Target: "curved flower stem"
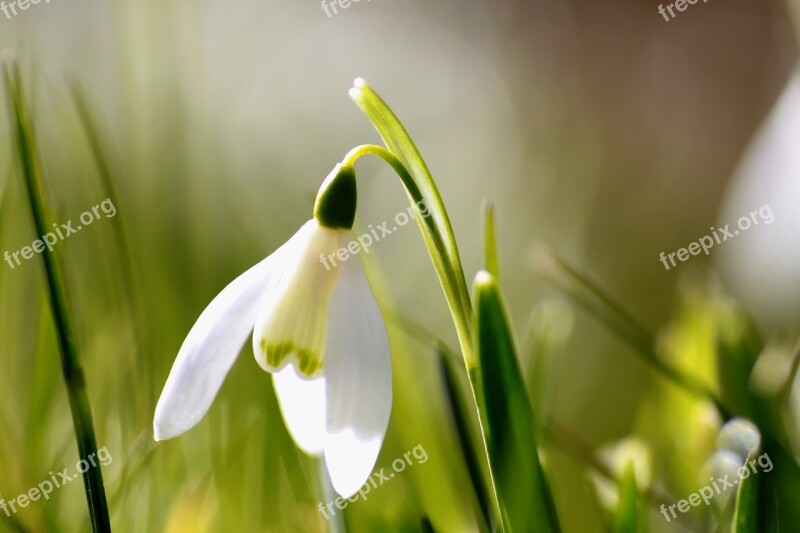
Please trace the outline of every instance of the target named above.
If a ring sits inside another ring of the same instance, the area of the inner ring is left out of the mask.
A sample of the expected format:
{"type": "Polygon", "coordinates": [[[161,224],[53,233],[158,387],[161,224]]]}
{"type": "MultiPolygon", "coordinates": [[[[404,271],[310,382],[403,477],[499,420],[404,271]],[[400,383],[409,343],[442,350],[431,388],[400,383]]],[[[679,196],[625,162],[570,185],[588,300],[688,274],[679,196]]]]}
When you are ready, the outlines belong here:
{"type": "Polygon", "coordinates": [[[452,257],[448,252],[448,242],[455,243],[455,238],[444,208],[440,211],[445,222],[441,228],[434,216],[423,216],[418,206],[419,202],[443,204],[436,191],[436,199],[426,197],[403,163],[390,151],[380,146],[367,144],[356,147],[349,151],[342,161],[343,165],[352,166],[357,159],[365,155],[374,155],[388,163],[400,178],[415,209],[416,218],[428,246],[435,267],[440,278],[454,322],[467,369],[472,377],[476,366],[472,344],[472,309],[465,283],[461,282],[464,278],[463,270],[459,262],[455,264],[452,257]]]}
{"type": "MultiPolygon", "coordinates": [[[[434,224],[437,226],[442,239],[440,252],[446,259],[446,263],[450,268],[452,298],[459,300],[457,304],[448,300],[451,308],[455,305],[466,318],[466,327],[460,327],[456,318],[456,326],[459,330],[459,339],[467,368],[473,379],[476,367],[472,336],[462,334],[472,329],[472,307],[457,245],[452,227],[441,196],[425,162],[402,123],[390,108],[370,85],[362,78],[357,78],[349,92],[351,98],[370,120],[378,132],[391,155],[403,164],[425,198],[434,224]]],[[[431,249],[433,243],[426,238],[426,244],[431,249]]],[[[440,279],[444,273],[439,271],[440,279]]]]}
{"type": "Polygon", "coordinates": [[[360,156],[370,154],[380,157],[390,165],[400,177],[411,200],[418,202],[423,199],[428,208],[429,216],[422,216],[417,203],[416,217],[446,296],[449,308],[455,325],[469,380],[473,402],[476,407],[484,452],[487,462],[496,518],[501,525],[502,519],[495,474],[492,470],[486,430],[485,406],[482,405],[475,348],[473,309],[453,229],[442,198],[422,156],[405,128],[391,109],[364,79],[358,77],[349,92],[351,98],[373,124],[387,148],[371,145],[359,146],[350,151],[344,159],[344,164],[353,164],[360,156]]]}
{"type": "Polygon", "coordinates": [[[473,311],[452,228],[442,200],[427,170],[420,176],[427,181],[421,187],[400,159],[387,149],[376,145],[361,145],[350,150],[343,159],[342,165],[353,166],[358,159],[365,155],[373,155],[382,159],[391,166],[400,178],[415,209],[415,215],[444,291],[457,333],[469,380],[473,402],[476,407],[481,438],[489,469],[490,485],[496,516],[501,517],[500,506],[494,474],[491,469],[483,409],[479,399],[477,377],[477,363],[474,350],[473,321],[473,311]],[[429,206],[427,216],[423,215],[419,207],[420,200],[429,206]],[[423,192],[423,188],[428,192],[427,197],[423,192]]]}

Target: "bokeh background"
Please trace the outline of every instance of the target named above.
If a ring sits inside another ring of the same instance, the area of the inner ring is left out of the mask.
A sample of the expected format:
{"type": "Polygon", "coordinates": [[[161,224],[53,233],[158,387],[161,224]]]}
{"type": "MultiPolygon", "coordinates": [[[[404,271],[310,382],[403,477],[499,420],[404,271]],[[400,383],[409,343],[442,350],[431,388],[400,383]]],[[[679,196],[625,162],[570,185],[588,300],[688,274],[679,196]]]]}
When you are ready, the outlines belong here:
{"type": "MultiPolygon", "coordinates": [[[[504,290],[521,347],[544,319],[566,336],[551,367],[547,408],[539,415],[559,422],[588,450],[598,450],[636,433],[649,443],[654,482],[675,501],[700,487],[693,457],[713,450],[714,415],[698,415],[688,423],[699,441],[689,443],[655,406],[664,383],[630,349],[537,276],[532,258],[538,245],[551,243],[652,331],[666,331],[687,308],[706,310],[730,295],[750,311],[765,336],[797,328],[797,298],[753,302],[770,273],[748,280],[725,273],[749,256],[730,247],[665,271],[657,255],[684,247],[720,222],[740,160],[792,74],[798,52],[790,6],[774,1],[734,0],[697,3],[668,23],[658,14],[656,1],[501,0],[493,1],[362,0],[328,18],[317,1],[50,1],[0,20],[0,47],[15,51],[29,92],[50,197],[64,223],[109,196],[73,97],[76,86],[97,120],[99,137],[108,151],[117,192],[117,218],[102,221],[57,245],[67,269],[98,438],[115,459],[104,470],[115,529],[122,531],[326,531],[331,525],[317,511],[319,465],[295,450],[279,416],[268,375],[258,370],[246,346],[204,422],[180,438],[153,446],[150,429],[156,401],[181,342],[203,308],[228,281],[275,249],[308,218],[319,183],[350,147],[380,139],[346,94],[354,77],[363,76],[377,89],[406,125],[426,159],[451,215],[469,279],[481,266],[480,203],[485,196],[495,201],[504,290]],[[114,225],[123,225],[128,242],[121,241],[114,225]]],[[[346,510],[349,531],[418,531],[423,512],[439,531],[479,531],[476,505],[442,386],[434,338],[457,345],[445,302],[418,230],[411,224],[377,244],[366,259],[383,308],[390,314],[396,400],[379,467],[421,443],[431,458],[346,510]],[[408,325],[422,325],[433,337],[408,325]]],[[[78,460],[39,257],[12,270],[0,263],[0,495],[10,498],[78,460]]],[[[565,531],[605,531],[608,519],[586,460],[554,445],[545,454],[565,531]]],[[[36,239],[13,150],[7,105],[0,112],[0,252],[17,250],[36,239]]],[[[14,525],[0,515],[0,529],[78,531],[87,525],[82,488],[77,481],[18,513],[14,525]]],[[[359,228],[389,220],[408,205],[400,185],[388,169],[373,161],[359,163],[359,228]]],[[[800,248],[792,229],[770,252],[776,262],[800,248]]],[[[689,522],[667,524],[652,510],[653,531],[688,531],[699,527],[689,522]]],[[[675,348],[688,367],[703,366],[689,349],[675,348]]],[[[751,231],[771,232],[792,214],[775,212],[775,223],[751,231]]],[[[797,277],[781,281],[787,294],[797,294],[797,277]]],[[[754,197],[752,210],[770,201],[754,197]]],[[[522,367],[531,364],[523,347],[522,367]]]]}

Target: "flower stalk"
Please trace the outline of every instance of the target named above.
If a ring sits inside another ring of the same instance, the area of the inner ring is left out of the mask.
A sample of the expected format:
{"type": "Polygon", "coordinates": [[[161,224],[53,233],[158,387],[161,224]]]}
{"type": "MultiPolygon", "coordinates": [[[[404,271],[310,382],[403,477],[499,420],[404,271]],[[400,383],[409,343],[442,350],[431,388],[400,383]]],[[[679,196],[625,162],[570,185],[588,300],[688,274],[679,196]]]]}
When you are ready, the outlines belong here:
{"type": "Polygon", "coordinates": [[[400,121],[384,101],[362,78],[355,80],[349,95],[370,120],[386,144],[386,148],[374,145],[362,145],[351,150],[344,158],[342,164],[352,166],[357,159],[365,155],[373,155],[379,157],[389,164],[401,179],[412,205],[417,205],[419,201],[424,201],[430,213],[430,217],[423,217],[419,212],[415,212],[416,218],[445,295],[456,331],[468,376],[474,404],[477,410],[483,448],[489,466],[490,482],[495,514],[503,522],[495,475],[492,469],[486,427],[485,413],[481,406],[481,394],[475,348],[473,309],[453,229],[441,196],[423,158],[400,121]]]}
{"type": "Polygon", "coordinates": [[[415,210],[415,216],[419,225],[444,291],[455,325],[461,349],[468,371],[472,377],[476,367],[471,333],[472,309],[458,252],[455,246],[455,237],[440,196],[432,180],[427,188],[430,194],[426,196],[423,192],[424,187],[416,181],[405,165],[396,155],[385,148],[376,145],[366,144],[354,148],[343,157],[342,165],[352,166],[361,156],[370,155],[378,157],[390,165],[400,179],[415,210]],[[417,205],[421,201],[430,207],[432,216],[426,217],[421,214],[417,205]],[[441,209],[436,209],[435,205],[442,205],[441,209]],[[452,247],[454,253],[449,252],[452,247]]]}

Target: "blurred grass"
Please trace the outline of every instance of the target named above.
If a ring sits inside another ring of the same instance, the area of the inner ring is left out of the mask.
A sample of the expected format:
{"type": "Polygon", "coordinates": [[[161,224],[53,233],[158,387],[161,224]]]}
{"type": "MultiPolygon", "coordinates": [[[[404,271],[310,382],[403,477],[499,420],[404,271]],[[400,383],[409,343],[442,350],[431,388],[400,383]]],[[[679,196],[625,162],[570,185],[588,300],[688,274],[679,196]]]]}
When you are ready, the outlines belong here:
{"type": "MultiPolygon", "coordinates": [[[[52,176],[57,220],[63,223],[109,195],[104,167],[63,79],[64,68],[79,73],[119,196],[117,216],[59,244],[74,295],[100,441],[115,458],[106,470],[115,531],[323,531],[328,525],[317,511],[316,465],[295,450],[280,420],[268,377],[257,370],[245,348],[206,420],[184,438],[151,449],[147,440],[155,401],[184,335],[205,305],[232,278],[282,243],[309,215],[315,187],[333,161],[355,142],[371,140],[343,95],[354,70],[368,64],[413,118],[452,214],[468,273],[480,261],[477,199],[489,191],[498,202],[498,247],[504,252],[503,275],[514,320],[521,325],[544,290],[523,266],[525,247],[546,235],[587,264],[593,279],[622,297],[635,319],[654,332],[671,321],[666,352],[699,353],[704,367],[714,358],[739,349],[744,369],[762,346],[748,346],[747,326],[732,318],[716,325],[730,330],[715,348],[708,321],[717,320],[716,297],[703,295],[684,305],[670,278],[648,268],[653,247],[684,241],[713,211],[730,162],[780,80],[780,65],[793,60],[778,31],[766,34],[764,20],[742,15],[742,26],[733,25],[733,6],[669,31],[689,32],[692,55],[668,45],[661,30],[648,41],[638,29],[609,35],[609,24],[643,21],[617,6],[552,6],[551,18],[523,2],[482,6],[417,4],[412,15],[392,5],[386,20],[354,11],[338,21],[349,33],[382,40],[372,61],[360,40],[340,39],[300,7],[240,6],[202,13],[193,5],[113,4],[107,38],[89,31],[105,25],[97,6],[53,13],[57,26],[32,11],[2,28],[4,43],[32,28],[28,42],[47,54],[49,63],[27,69],[45,168],[52,176]],[[414,77],[396,65],[408,62],[408,33],[425,19],[414,77]],[[725,56],[713,54],[721,29],[744,28],[754,37],[726,44],[725,56]],[[324,55],[291,41],[295,34],[317,37],[333,50],[324,55]],[[126,227],[131,257],[127,262],[116,224],[126,227]],[[609,76],[610,62],[634,65],[623,75],[609,76]],[[216,35],[200,34],[214,19],[228,25],[216,35]],[[44,36],[62,26],[75,40],[44,36]],[[765,80],[734,88],[745,73],[765,80]],[[678,90],[661,76],[688,82],[678,90]],[[204,52],[230,42],[218,57],[204,52]],[[462,77],[444,72],[461,64],[462,77]],[[86,47],[61,46],[85,38],[86,47]],[[429,100],[418,98],[426,82],[429,100]],[[586,40],[569,39],[579,29],[586,40]],[[139,316],[129,310],[140,299],[139,316]],[[137,278],[133,295],[127,277],[137,278]],[[694,187],[697,174],[709,179],[694,187]]],[[[697,489],[691,470],[701,453],[685,453],[690,438],[702,445],[709,425],[708,410],[686,395],[650,378],[631,356],[615,359],[625,345],[577,312],[571,339],[555,349],[554,371],[542,371],[547,332],[531,339],[531,393],[552,387],[552,399],[534,401],[550,416],[566,418],[590,453],[610,437],[645,429],[641,418],[675,421],[652,440],[661,469],[659,489],[680,498],[677,487],[697,489]]],[[[478,531],[482,514],[442,381],[435,346],[392,327],[397,399],[380,467],[421,443],[431,457],[345,512],[349,531],[419,531],[422,512],[437,531],[478,531]]],[[[69,419],[58,369],[47,358],[58,348],[42,290],[42,268],[32,260],[13,270],[0,262],[0,490],[6,499],[30,488],[54,470],[74,465],[69,419]]],[[[403,234],[384,244],[376,267],[390,272],[380,294],[452,344],[453,336],[428,260],[408,248],[403,234]],[[407,279],[425,288],[408,292],[407,279]]],[[[600,507],[588,481],[589,463],[557,444],[546,451],[565,531],[603,531],[609,517],[600,507]]],[[[7,116],[0,112],[0,250],[17,250],[33,239],[18,179],[11,168],[7,116]]],[[[31,505],[16,516],[20,529],[62,531],[86,529],[74,510],[83,508],[80,486],[74,483],[59,490],[46,505],[31,505]]],[[[373,222],[394,211],[385,189],[364,186],[373,222]]],[[[743,370],[728,381],[732,406],[753,409],[743,370]]],[[[778,485],[783,494],[799,494],[790,478],[778,485]]],[[[665,530],[659,516],[651,509],[653,531],[665,530]]],[[[791,415],[770,411],[771,424],[791,415]]],[[[3,518],[0,530],[16,528],[3,518]]],[[[722,375],[733,367],[717,364],[722,375]]]]}
{"type": "MultiPolygon", "coordinates": [[[[45,292],[58,342],[58,350],[54,352],[59,355],[78,451],[79,462],[97,456],[98,447],[95,432],[95,426],[77,339],[74,309],[60,256],[53,253],[48,244],[48,250],[40,250],[46,276],[45,292]]],[[[28,97],[16,62],[13,57],[3,57],[3,67],[6,93],[14,127],[14,138],[20,172],[24,180],[35,233],[43,238],[56,224],[47,186],[40,164],[38,142],[29,114],[28,97]]],[[[110,531],[110,523],[101,465],[92,464],[90,468],[81,472],[92,529],[96,532],[110,531]]]]}
{"type": "MultiPolygon", "coordinates": [[[[300,531],[326,530],[328,526],[315,507],[324,496],[317,488],[318,466],[296,450],[282,424],[268,376],[253,369],[247,352],[234,368],[207,420],[184,438],[156,446],[149,442],[154,390],[159,391],[179,341],[205,302],[256,254],[209,255],[206,262],[195,263],[195,256],[209,254],[202,239],[189,239],[197,249],[187,257],[171,248],[169,238],[141,229],[169,223],[175,215],[167,210],[136,211],[136,199],[124,210],[118,202],[118,222],[95,228],[90,249],[81,240],[85,233],[61,243],[72,279],[82,280],[81,316],[97,318],[87,321],[81,334],[86,341],[90,382],[97,385],[99,432],[115,459],[109,468],[113,522],[124,530],[213,531],[219,528],[300,531]],[[126,259],[120,230],[123,226],[133,228],[131,254],[126,259]],[[139,324],[131,307],[142,294],[159,294],[158,300],[145,298],[139,324]],[[132,278],[142,276],[144,288],[132,295],[132,278]],[[184,281],[179,286],[169,282],[180,273],[175,264],[182,264],[184,281]],[[90,250],[95,248],[111,253],[113,262],[90,250]],[[188,290],[184,285],[203,287],[201,297],[188,290]],[[143,341],[135,341],[140,328],[143,341]]],[[[443,531],[482,529],[486,508],[477,489],[465,498],[463,486],[476,486],[477,472],[464,452],[468,432],[453,414],[454,397],[466,394],[451,385],[462,378],[451,377],[449,387],[438,380],[437,337],[413,341],[405,328],[392,328],[397,398],[389,434],[378,464],[386,464],[417,444],[423,444],[431,459],[370,496],[370,501],[349,505],[344,524],[352,531],[418,531],[420,512],[428,516],[424,523],[443,531]],[[437,401],[419,391],[439,391],[437,401]]],[[[56,346],[37,279],[38,267],[33,263],[0,272],[0,294],[4,308],[0,332],[29,357],[4,357],[2,378],[7,391],[26,391],[21,411],[0,409],[3,427],[26,427],[24,435],[6,431],[0,438],[0,457],[4,458],[3,496],[15,495],[44,477],[47,470],[70,464],[67,413],[58,403],[59,376],[47,359],[56,346]],[[14,302],[32,302],[13,313],[14,302]],[[15,452],[26,448],[24,461],[15,452]]],[[[711,365],[717,349],[708,321],[718,314],[714,301],[703,295],[690,298],[684,326],[670,327],[667,348],[685,358],[686,365],[671,359],[683,371],[696,371],[698,359],[711,365]]],[[[77,144],[85,143],[73,166],[90,176],[107,173],[95,186],[75,187],[60,199],[64,221],[109,191],[110,164],[87,129],[87,118],[65,126],[79,133],[77,144]]],[[[532,328],[529,394],[546,414],[547,397],[539,397],[554,375],[552,355],[565,349],[563,336],[556,331],[570,314],[553,308],[552,324],[532,328]]],[[[18,518],[20,524],[3,523],[9,530],[80,529],[86,526],[71,513],[78,501],[73,485],[60,490],[47,505],[32,507],[18,518]]],[[[8,208],[7,198],[21,193],[12,183],[2,201],[0,233],[4,242],[27,242],[19,226],[7,223],[24,215],[18,207],[8,208]]],[[[630,319],[612,306],[613,330],[628,335],[630,319]]],[[[692,409],[677,408],[663,443],[692,409]]],[[[717,378],[712,365],[700,372],[708,388],[717,378]]],[[[629,495],[631,481],[622,477],[623,491],[629,495]]],[[[680,488],[692,489],[695,482],[685,479],[680,488]]],[[[630,506],[622,515],[626,524],[631,520],[630,506]]],[[[632,346],[646,347],[635,334],[632,346]]],[[[582,470],[595,468],[578,458],[582,470]]],[[[682,433],[694,435],[691,423],[682,433]]],[[[123,171],[117,180],[125,183],[127,174],[123,171]]],[[[675,452],[663,451],[666,457],[677,457],[675,452]]]]}
{"type": "MultiPolygon", "coordinates": [[[[136,196],[126,210],[117,205],[120,226],[98,224],[87,248],[85,233],[61,243],[72,279],[81,280],[80,315],[87,318],[80,336],[86,340],[90,384],[96,384],[99,434],[115,459],[109,468],[113,522],[123,530],[214,531],[222,527],[237,530],[322,531],[329,527],[315,507],[323,496],[317,488],[318,466],[295,449],[281,421],[269,378],[254,370],[247,349],[235,366],[207,420],[182,439],[154,446],[149,442],[154,390],[159,391],[178,344],[198,312],[224,283],[257,256],[254,252],[209,255],[204,239],[187,239],[197,249],[187,257],[170,247],[170,239],[144,229],[170,223],[175,214],[163,209],[136,210],[136,196]],[[118,227],[134,228],[130,257],[125,259],[118,227]],[[140,324],[129,306],[143,294],[158,294],[158,299],[144,298],[140,324]],[[132,277],[142,276],[144,289],[132,296],[132,277]],[[177,286],[170,281],[181,273],[185,280],[177,286]],[[134,340],[138,328],[143,336],[141,345],[134,340]],[[205,255],[207,261],[198,263],[193,258],[205,255]],[[129,261],[131,271],[126,274],[123,262],[129,261]]],[[[397,395],[392,421],[379,466],[422,443],[431,460],[396,478],[367,501],[349,505],[344,524],[351,531],[419,531],[421,512],[429,526],[444,531],[481,530],[486,506],[475,489],[477,472],[463,456],[468,432],[453,414],[454,398],[466,392],[451,385],[467,376],[451,377],[449,388],[439,380],[438,335],[423,339],[395,326],[391,332],[397,395]]],[[[4,497],[20,493],[60,465],[71,465],[67,411],[58,403],[59,375],[47,359],[57,345],[38,282],[39,268],[33,263],[0,271],[0,304],[4,307],[0,333],[20,356],[3,358],[0,376],[5,390],[24,399],[19,410],[0,407],[3,428],[25,427],[25,433],[5,432],[0,437],[4,497]]],[[[707,388],[716,381],[717,326],[711,327],[724,308],[708,295],[691,293],[680,317],[662,336],[669,361],[683,372],[697,372],[707,388]]],[[[547,397],[538,398],[554,375],[555,355],[565,349],[566,339],[552,328],[572,328],[570,312],[556,307],[542,325],[532,327],[529,394],[546,414],[547,397]]],[[[71,512],[80,500],[73,485],[61,489],[46,506],[31,507],[18,516],[19,524],[2,522],[10,530],[79,530],[86,526],[71,512]]],[[[101,178],[91,187],[85,179],[60,198],[62,221],[97,201],[108,189],[101,178]]],[[[0,203],[0,234],[4,242],[27,243],[27,230],[9,222],[24,217],[22,209],[7,200],[21,193],[12,181],[0,203]]],[[[691,416],[697,400],[690,394],[682,408],[674,399],[665,402],[674,411],[667,432],[655,441],[666,442],[675,434],[696,435],[691,416]]],[[[77,144],[85,143],[72,165],[75,173],[96,176],[109,168],[85,134],[76,135],[77,144]]],[[[690,467],[662,474],[680,479],[679,489],[696,490],[690,467]]],[[[685,451],[661,451],[670,466],[679,456],[695,465],[704,456],[684,457],[685,451]]],[[[619,309],[610,308],[616,332],[631,331],[619,309]]],[[[78,133],[86,133],[85,119],[65,126],[78,133]]],[[[628,511],[620,511],[626,525],[632,520],[629,495],[624,497],[628,511]]],[[[595,468],[578,457],[577,464],[584,473],[595,468]]],[[[630,494],[630,479],[622,477],[623,493],[630,494]]],[[[283,237],[276,235],[275,243],[264,245],[264,255],[283,237]]],[[[114,180],[130,181],[129,171],[114,180]]],[[[738,395],[750,398],[739,383],[738,395]]],[[[547,463],[562,472],[557,460],[547,463]]],[[[747,331],[738,325],[731,332],[747,331]]]]}

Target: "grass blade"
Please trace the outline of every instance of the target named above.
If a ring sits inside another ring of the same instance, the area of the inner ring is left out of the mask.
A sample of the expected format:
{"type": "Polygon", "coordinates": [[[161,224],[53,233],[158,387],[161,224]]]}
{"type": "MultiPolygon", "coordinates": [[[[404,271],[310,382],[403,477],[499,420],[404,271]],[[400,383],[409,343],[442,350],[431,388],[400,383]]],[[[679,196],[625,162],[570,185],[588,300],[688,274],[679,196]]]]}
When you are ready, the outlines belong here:
{"type": "Polygon", "coordinates": [[[485,270],[492,274],[496,279],[500,280],[499,269],[499,262],[497,249],[495,225],[494,206],[488,198],[484,200],[482,207],[484,227],[485,270]]]}
{"type": "MultiPolygon", "coordinates": [[[[741,479],[737,491],[735,508],[734,512],[732,533],[757,533],[759,526],[757,509],[758,501],[758,476],[754,475],[749,475],[741,479]]],[[[757,449],[753,449],[748,455],[743,468],[748,468],[749,461],[755,461],[758,457],[757,449]]]]}
{"type": "Polygon", "coordinates": [[[421,517],[421,529],[423,533],[435,533],[435,530],[430,520],[424,513],[421,517]]]}
{"type": "MultiPolygon", "coordinates": [[[[65,380],[80,459],[98,454],[92,415],[84,374],[79,359],[72,316],[69,306],[65,279],[55,254],[46,250],[42,254],[46,274],[48,294],[60,348],[62,370],[65,380]]],[[[20,74],[15,62],[10,58],[4,61],[5,80],[10,106],[16,147],[36,230],[39,235],[44,235],[49,231],[53,211],[48,204],[37,152],[33,127],[28,117],[20,74]]],[[[101,466],[97,465],[82,474],[92,527],[95,532],[110,531],[110,522],[103,482],[101,466]]]]}
{"type": "Polygon", "coordinates": [[[534,417],[518,364],[512,335],[497,281],[486,271],[477,274],[474,285],[476,342],[479,365],[478,390],[482,397],[482,412],[484,416],[491,469],[494,476],[501,513],[503,528],[506,532],[524,531],[555,532],[560,530],[550,489],[538,456],[538,445],[534,417]]]}
{"type": "Polygon", "coordinates": [[[565,303],[557,300],[545,300],[536,305],[531,315],[523,353],[528,354],[528,360],[523,375],[527,377],[528,389],[534,414],[538,424],[537,429],[542,427],[543,422],[548,419],[553,407],[555,396],[555,383],[557,379],[561,360],[572,332],[574,320],[572,309],[565,303]]]}
{"type": "Polygon", "coordinates": [[[727,419],[732,418],[732,412],[723,403],[716,393],[703,383],[692,376],[681,373],[659,358],[656,352],[654,335],[635,320],[619,305],[583,274],[571,266],[552,249],[541,249],[534,259],[534,266],[541,276],[568,295],[572,301],[590,313],[627,344],[634,349],[636,354],[664,376],[695,395],[706,398],[713,402],[723,417],[727,419]]]}
{"type": "Polygon", "coordinates": [[[474,445],[468,417],[468,411],[463,399],[463,395],[459,387],[455,370],[452,366],[452,358],[447,356],[448,348],[439,343],[437,350],[439,357],[441,373],[447,400],[454,421],[458,439],[484,522],[490,529],[492,524],[491,515],[491,490],[487,490],[479,460],[479,453],[474,445]]]}
{"type": "MultiPolygon", "coordinates": [[[[115,206],[120,207],[120,198],[115,183],[117,179],[111,163],[110,150],[102,138],[100,128],[93,112],[83,91],[77,83],[72,83],[71,88],[72,94],[81,124],[86,135],[105,192],[115,206]]],[[[136,351],[140,352],[144,347],[140,325],[143,321],[138,303],[139,292],[135,283],[133,262],[130,242],[121,217],[114,217],[112,226],[121,256],[121,265],[123,277],[130,304],[130,312],[134,320],[134,341],[136,345],[136,351]]],[[[153,397],[152,391],[148,391],[145,397],[153,397]]],[[[149,380],[144,380],[149,387],[149,380]]]]}
{"type": "Polygon", "coordinates": [[[643,512],[642,500],[637,484],[633,462],[629,462],[626,466],[620,482],[619,495],[619,502],[614,517],[611,531],[614,533],[643,533],[647,531],[647,516],[643,512]]]}

